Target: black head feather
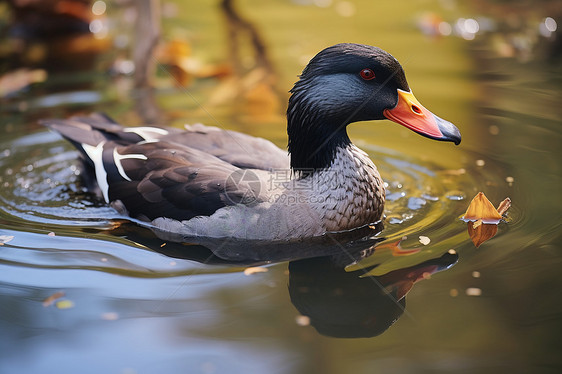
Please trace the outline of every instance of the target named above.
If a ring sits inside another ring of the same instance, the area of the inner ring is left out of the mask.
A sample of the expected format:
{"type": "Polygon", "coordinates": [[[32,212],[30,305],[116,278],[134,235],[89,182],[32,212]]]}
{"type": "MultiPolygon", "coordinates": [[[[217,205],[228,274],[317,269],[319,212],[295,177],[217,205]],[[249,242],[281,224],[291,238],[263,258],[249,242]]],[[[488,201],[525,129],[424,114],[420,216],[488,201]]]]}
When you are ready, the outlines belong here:
{"type": "Polygon", "coordinates": [[[398,99],[397,89],[410,91],[403,69],[397,60],[388,53],[379,48],[365,45],[346,43],[335,45],[325,49],[316,55],[305,68],[292,89],[287,113],[289,142],[288,149],[291,155],[291,165],[293,169],[316,169],[329,167],[333,160],[338,147],[345,146],[350,143],[345,127],[350,123],[360,121],[383,119],[383,109],[395,107],[398,99]],[[376,78],[367,82],[360,77],[360,72],[367,68],[374,71],[376,78]]]}

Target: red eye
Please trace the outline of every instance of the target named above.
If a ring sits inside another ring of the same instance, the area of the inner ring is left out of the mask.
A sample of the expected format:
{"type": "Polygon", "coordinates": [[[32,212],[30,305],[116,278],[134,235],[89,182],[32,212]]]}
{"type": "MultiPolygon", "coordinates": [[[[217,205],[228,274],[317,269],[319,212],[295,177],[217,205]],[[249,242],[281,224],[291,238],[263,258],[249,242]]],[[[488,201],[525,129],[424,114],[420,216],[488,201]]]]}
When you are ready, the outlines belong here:
{"type": "Polygon", "coordinates": [[[375,78],[375,74],[372,69],[367,68],[365,69],[363,69],[360,73],[361,78],[365,80],[371,80],[375,78]]]}

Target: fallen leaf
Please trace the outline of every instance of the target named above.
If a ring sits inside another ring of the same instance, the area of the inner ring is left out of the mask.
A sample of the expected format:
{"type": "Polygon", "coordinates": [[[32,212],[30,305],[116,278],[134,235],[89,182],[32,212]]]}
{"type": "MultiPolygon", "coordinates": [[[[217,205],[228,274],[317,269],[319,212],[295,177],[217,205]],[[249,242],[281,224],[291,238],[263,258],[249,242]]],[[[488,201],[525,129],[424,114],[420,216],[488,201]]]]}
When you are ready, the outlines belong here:
{"type": "Polygon", "coordinates": [[[463,220],[468,221],[475,221],[482,220],[483,223],[492,224],[490,223],[497,224],[503,218],[485,195],[480,191],[472,200],[464,215],[462,217],[463,220]]]}
{"type": "Polygon", "coordinates": [[[482,192],[479,192],[473,199],[462,219],[468,221],[467,224],[468,233],[474,245],[478,247],[483,243],[496,235],[498,230],[497,224],[501,221],[502,217],[511,206],[511,202],[510,198],[506,198],[499,204],[498,209],[494,208],[492,204],[482,192]]]}
{"type": "Polygon", "coordinates": [[[468,233],[474,245],[478,247],[483,243],[488,240],[492,238],[497,234],[498,228],[497,224],[482,224],[474,228],[474,224],[472,222],[468,222],[467,225],[468,229],[468,233]]]}
{"type": "Polygon", "coordinates": [[[61,291],[57,291],[59,292],[56,292],[45,299],[42,304],[45,307],[47,307],[53,304],[56,300],[61,298],[65,296],[65,293],[61,291]]]}

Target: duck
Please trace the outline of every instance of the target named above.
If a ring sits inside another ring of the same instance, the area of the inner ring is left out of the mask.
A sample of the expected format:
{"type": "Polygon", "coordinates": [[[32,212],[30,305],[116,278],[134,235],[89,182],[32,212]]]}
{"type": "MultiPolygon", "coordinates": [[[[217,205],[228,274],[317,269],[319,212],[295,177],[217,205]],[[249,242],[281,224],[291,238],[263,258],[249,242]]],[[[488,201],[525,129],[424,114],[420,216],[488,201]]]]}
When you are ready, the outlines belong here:
{"type": "Polygon", "coordinates": [[[290,91],[287,112],[288,149],[283,150],[268,140],[238,132],[201,124],[185,125],[184,129],[160,126],[126,127],[101,113],[62,119],[41,120],[41,124],[60,134],[77,148],[85,166],[84,174],[87,188],[96,193],[119,212],[160,232],[171,233],[186,240],[199,237],[256,240],[289,240],[321,236],[333,232],[344,232],[377,223],[382,219],[385,200],[385,186],[376,166],[366,153],[353,144],[347,132],[347,126],[354,122],[389,119],[427,138],[460,144],[461,133],[455,125],[435,115],[419,103],[410,89],[402,66],[391,54],[377,47],[352,43],[342,43],[325,48],[311,59],[290,91]]]}

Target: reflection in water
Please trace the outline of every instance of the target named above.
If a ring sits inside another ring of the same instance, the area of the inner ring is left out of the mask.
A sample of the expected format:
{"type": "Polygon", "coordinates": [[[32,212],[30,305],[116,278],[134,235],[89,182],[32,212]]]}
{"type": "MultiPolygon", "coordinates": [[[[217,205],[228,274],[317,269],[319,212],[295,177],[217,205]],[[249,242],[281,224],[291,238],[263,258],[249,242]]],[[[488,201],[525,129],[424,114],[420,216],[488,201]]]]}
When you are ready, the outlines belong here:
{"type": "MultiPolygon", "coordinates": [[[[377,227],[367,227],[345,233],[302,241],[288,242],[271,242],[232,240],[201,240],[206,246],[199,244],[190,244],[187,249],[185,244],[167,242],[163,247],[160,240],[151,235],[147,235],[148,231],[136,229],[136,234],[131,235],[131,227],[127,227],[128,239],[171,257],[191,260],[207,264],[251,265],[283,261],[289,261],[289,292],[291,301],[299,312],[310,319],[310,324],[322,335],[340,338],[374,337],[386,331],[405,311],[406,295],[418,281],[429,278],[432,274],[450,268],[458,261],[458,255],[452,250],[438,257],[415,265],[397,269],[380,276],[373,276],[368,273],[369,269],[363,269],[351,271],[346,270],[346,265],[356,262],[374,255],[378,250],[376,246],[383,239],[377,236],[383,225],[377,227]]],[[[118,229],[111,234],[120,234],[118,229]]]]}
{"type": "Polygon", "coordinates": [[[111,235],[123,236],[133,242],[170,257],[196,261],[208,264],[228,264],[244,266],[292,261],[310,258],[329,256],[343,267],[348,264],[356,262],[373,254],[376,243],[382,240],[379,235],[383,228],[381,223],[339,233],[327,234],[322,236],[296,240],[265,241],[257,240],[246,240],[230,238],[210,238],[200,237],[192,238],[174,237],[171,233],[154,230],[155,235],[150,231],[131,224],[124,223],[116,229],[111,231],[111,235]],[[163,246],[162,239],[166,241],[163,246]]]}
{"type": "Polygon", "coordinates": [[[324,257],[294,261],[289,264],[290,281],[289,288],[292,303],[304,315],[309,317],[312,326],[320,333],[324,335],[342,338],[374,337],[384,332],[404,313],[406,304],[405,296],[417,281],[428,278],[432,274],[449,268],[457,262],[459,256],[455,253],[446,253],[440,257],[414,266],[396,270],[381,276],[363,276],[362,271],[347,272],[329,257],[324,257]]]}

